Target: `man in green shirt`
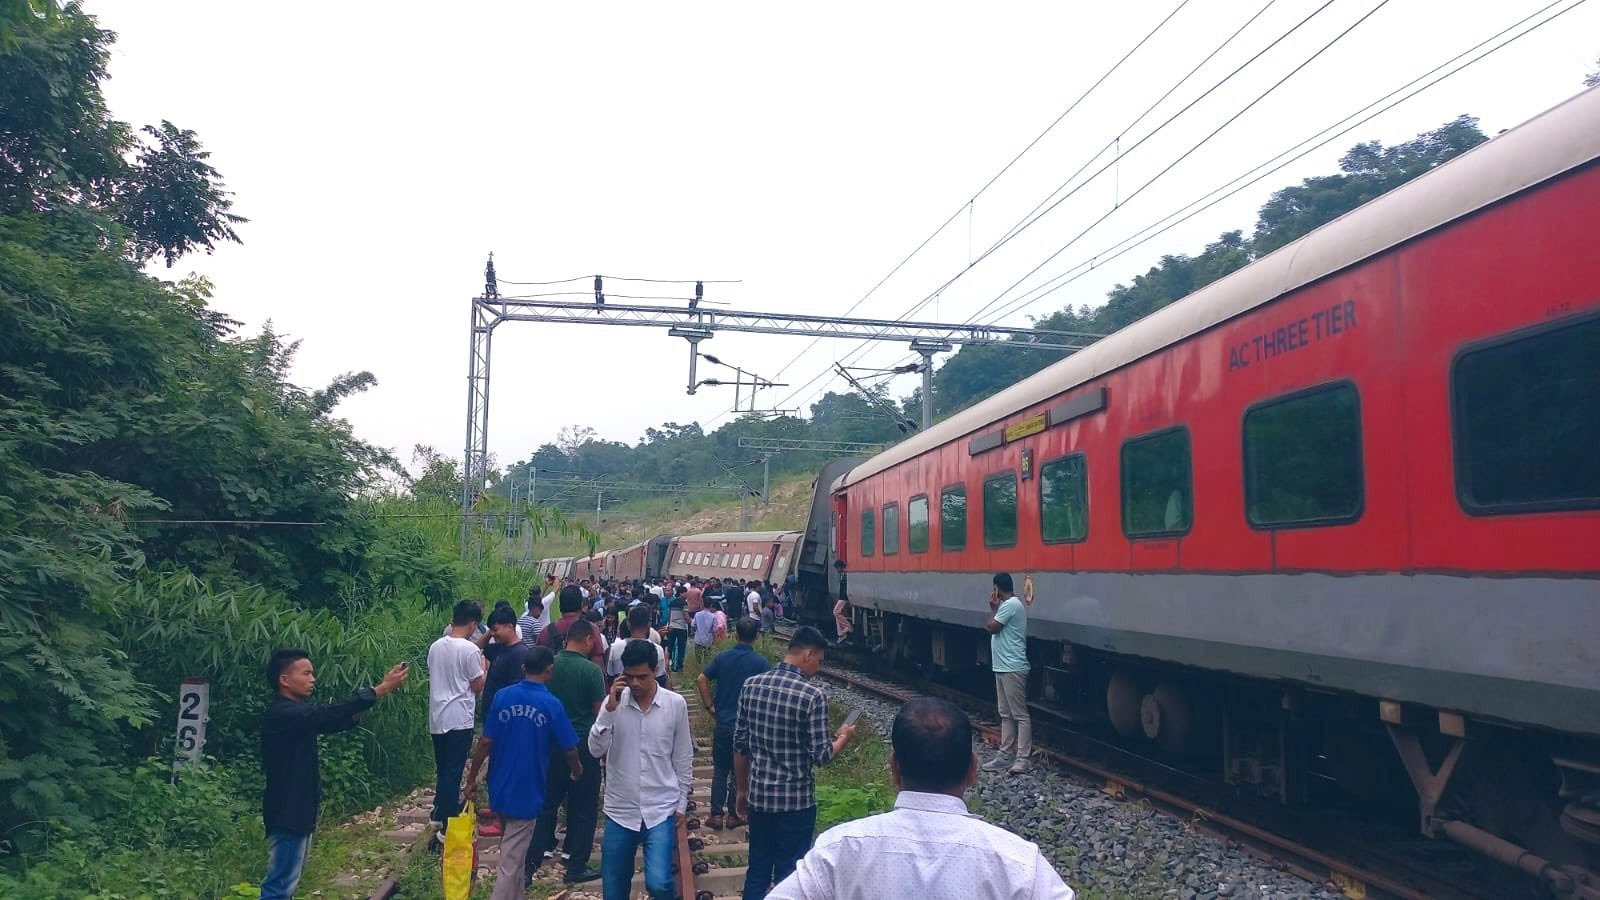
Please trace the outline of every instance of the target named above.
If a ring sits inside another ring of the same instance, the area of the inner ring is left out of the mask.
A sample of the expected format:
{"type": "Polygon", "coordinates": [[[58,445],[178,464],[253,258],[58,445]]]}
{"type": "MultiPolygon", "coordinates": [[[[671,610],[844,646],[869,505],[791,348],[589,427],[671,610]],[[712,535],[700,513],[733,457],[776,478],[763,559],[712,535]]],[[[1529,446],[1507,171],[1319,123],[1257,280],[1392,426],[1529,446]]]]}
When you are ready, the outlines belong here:
{"type": "MultiPolygon", "coordinates": [[[[527,879],[530,883],[546,852],[554,848],[557,813],[565,801],[567,826],[563,849],[566,860],[565,884],[573,885],[600,879],[601,871],[588,866],[597,825],[601,765],[589,752],[586,741],[581,741],[578,749],[583,771],[582,777],[573,779],[567,766],[553,765],[549,771],[543,809],[535,829],[533,845],[528,854],[527,879]]],[[[577,733],[586,736],[606,695],[605,678],[600,668],[589,659],[596,634],[594,624],[580,617],[568,626],[564,648],[556,657],[547,687],[561,702],[577,733]]]]}
{"type": "Polygon", "coordinates": [[[991,636],[991,665],[996,681],[997,703],[1001,720],[1001,744],[997,756],[982,768],[994,772],[1004,769],[1011,775],[1026,771],[1031,751],[1031,722],[1027,699],[1029,665],[1026,654],[1027,607],[1023,600],[1014,595],[1011,575],[1003,572],[995,574],[989,603],[991,611],[986,627],[991,636]]]}

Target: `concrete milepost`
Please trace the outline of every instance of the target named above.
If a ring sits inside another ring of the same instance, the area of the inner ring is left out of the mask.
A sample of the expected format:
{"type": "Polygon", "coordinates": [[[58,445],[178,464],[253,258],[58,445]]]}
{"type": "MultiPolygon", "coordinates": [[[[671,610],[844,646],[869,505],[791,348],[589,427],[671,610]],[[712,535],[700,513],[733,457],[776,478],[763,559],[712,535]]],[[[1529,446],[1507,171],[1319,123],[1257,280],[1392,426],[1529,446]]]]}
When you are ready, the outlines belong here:
{"type": "Polygon", "coordinates": [[[206,733],[206,726],[209,716],[209,683],[205,677],[185,677],[180,683],[178,698],[178,715],[175,739],[175,769],[198,762],[202,756],[206,733]]]}

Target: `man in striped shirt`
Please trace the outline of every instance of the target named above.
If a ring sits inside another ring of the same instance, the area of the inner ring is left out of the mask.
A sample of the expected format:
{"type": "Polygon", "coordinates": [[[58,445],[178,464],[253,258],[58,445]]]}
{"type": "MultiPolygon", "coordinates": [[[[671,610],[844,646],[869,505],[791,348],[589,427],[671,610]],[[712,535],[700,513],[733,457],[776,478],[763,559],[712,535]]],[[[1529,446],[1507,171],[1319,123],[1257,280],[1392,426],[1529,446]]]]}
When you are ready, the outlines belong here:
{"type": "Polygon", "coordinates": [[[535,589],[530,589],[525,614],[519,618],[517,623],[523,644],[530,648],[535,645],[540,634],[548,620],[543,615],[545,607],[544,602],[535,589]]]}
{"type": "Polygon", "coordinates": [[[817,817],[813,766],[826,764],[850,740],[855,726],[845,724],[831,740],[828,734],[828,704],[825,690],[811,680],[821,666],[827,645],[821,633],[811,626],[801,626],[791,638],[786,656],[772,671],[747,678],[740,697],[733,741],[737,815],[748,822],[749,858],[743,900],[760,900],[774,883],[787,877],[810,847],[817,817]]]}

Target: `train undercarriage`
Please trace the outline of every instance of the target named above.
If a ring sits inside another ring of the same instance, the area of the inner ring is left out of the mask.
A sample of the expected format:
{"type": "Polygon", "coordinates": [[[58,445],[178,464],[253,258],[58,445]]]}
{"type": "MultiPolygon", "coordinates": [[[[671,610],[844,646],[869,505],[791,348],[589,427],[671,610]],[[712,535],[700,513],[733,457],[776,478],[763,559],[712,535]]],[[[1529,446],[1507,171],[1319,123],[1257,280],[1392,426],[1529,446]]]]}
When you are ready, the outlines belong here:
{"type": "MultiPolygon", "coordinates": [[[[1032,639],[1029,697],[1037,709],[1159,762],[1201,772],[1235,794],[1306,809],[1353,809],[1384,822],[1402,823],[1427,837],[1448,840],[1531,875],[1548,895],[1600,899],[1600,741],[1469,719],[1452,711],[1174,665],[1058,642],[1032,639]]],[[[893,668],[973,693],[991,692],[987,634],[977,630],[857,606],[854,641],[893,668]]],[[[805,603],[806,614],[831,634],[832,621],[821,621],[822,603],[805,603]]]]}

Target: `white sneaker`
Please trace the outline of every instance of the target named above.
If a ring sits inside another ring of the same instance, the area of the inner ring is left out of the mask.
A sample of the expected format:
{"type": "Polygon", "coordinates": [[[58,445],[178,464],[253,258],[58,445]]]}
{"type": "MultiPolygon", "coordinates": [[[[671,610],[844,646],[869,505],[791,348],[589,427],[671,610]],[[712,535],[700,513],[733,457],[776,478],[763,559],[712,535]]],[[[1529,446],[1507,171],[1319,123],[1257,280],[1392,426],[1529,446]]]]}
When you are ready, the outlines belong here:
{"type": "Polygon", "coordinates": [[[1029,760],[1025,759],[1019,759],[1015,762],[1006,770],[1007,774],[1013,775],[1025,773],[1029,768],[1029,760]]]}
{"type": "Polygon", "coordinates": [[[981,770],[989,772],[998,772],[1007,768],[1013,761],[1009,758],[1001,756],[997,756],[981,766],[981,770]]]}

